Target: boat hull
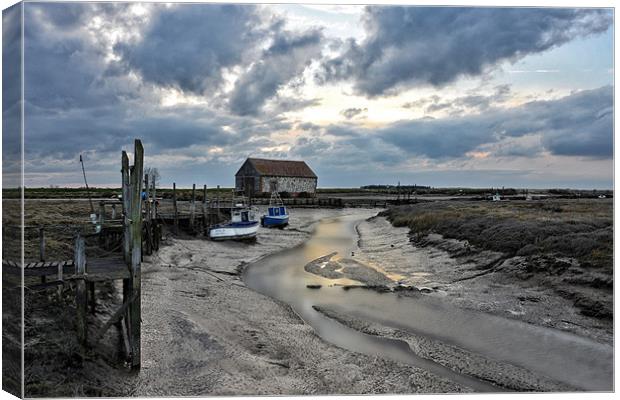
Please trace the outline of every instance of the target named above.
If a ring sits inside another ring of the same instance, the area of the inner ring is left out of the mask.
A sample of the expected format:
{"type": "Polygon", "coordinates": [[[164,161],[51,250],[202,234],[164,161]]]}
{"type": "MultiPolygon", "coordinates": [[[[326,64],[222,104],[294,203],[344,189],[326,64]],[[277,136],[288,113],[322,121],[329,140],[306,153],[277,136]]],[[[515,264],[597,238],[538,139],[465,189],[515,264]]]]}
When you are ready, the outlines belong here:
{"type": "Polygon", "coordinates": [[[209,237],[213,240],[250,240],[255,238],[259,227],[258,221],[255,222],[242,224],[226,224],[213,227],[209,231],[209,237]]]}
{"type": "Polygon", "coordinates": [[[261,218],[262,226],[267,227],[283,227],[288,225],[289,219],[288,215],[274,216],[270,216],[266,215],[261,218]]]}

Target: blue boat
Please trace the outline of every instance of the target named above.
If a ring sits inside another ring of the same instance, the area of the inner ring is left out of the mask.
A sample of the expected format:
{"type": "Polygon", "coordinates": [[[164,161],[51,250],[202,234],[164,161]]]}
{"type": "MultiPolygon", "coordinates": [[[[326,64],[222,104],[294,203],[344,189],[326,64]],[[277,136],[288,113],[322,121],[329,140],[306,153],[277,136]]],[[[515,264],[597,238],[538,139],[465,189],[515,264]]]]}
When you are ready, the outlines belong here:
{"type": "Polygon", "coordinates": [[[266,214],[261,217],[261,225],[264,227],[277,227],[281,228],[287,226],[289,221],[289,216],[288,212],[281,199],[277,192],[273,192],[271,196],[269,206],[266,214]]]}

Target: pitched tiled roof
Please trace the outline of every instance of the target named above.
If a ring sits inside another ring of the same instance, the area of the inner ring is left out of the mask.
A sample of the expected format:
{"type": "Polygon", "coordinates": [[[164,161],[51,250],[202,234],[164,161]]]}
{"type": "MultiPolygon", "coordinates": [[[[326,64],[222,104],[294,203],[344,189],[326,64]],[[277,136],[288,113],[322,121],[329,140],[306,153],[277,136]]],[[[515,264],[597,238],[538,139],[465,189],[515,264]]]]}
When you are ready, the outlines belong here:
{"type": "Polygon", "coordinates": [[[257,170],[259,174],[266,176],[278,176],[297,177],[318,178],[315,174],[304,161],[273,160],[254,158],[248,158],[247,161],[257,170]]]}

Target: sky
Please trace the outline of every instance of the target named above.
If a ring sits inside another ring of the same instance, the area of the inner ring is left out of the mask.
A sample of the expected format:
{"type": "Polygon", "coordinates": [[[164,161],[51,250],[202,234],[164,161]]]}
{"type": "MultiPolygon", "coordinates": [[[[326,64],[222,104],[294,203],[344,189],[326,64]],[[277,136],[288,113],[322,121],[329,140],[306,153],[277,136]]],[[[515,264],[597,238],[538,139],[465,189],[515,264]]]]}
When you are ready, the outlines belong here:
{"type": "MultiPolygon", "coordinates": [[[[413,184],[443,187],[613,188],[613,13],[612,9],[372,6],[122,3],[24,3],[24,181],[26,187],[83,186],[79,156],[83,154],[90,186],[120,186],[120,150],[132,151],[134,137],[144,142],[146,166],[159,168],[162,186],[233,185],[234,175],[246,157],[305,160],[316,173],[319,187],[355,187],[372,184],[413,184]]],[[[3,138],[5,181],[12,171],[10,151],[19,145],[8,132],[18,131],[20,77],[6,60],[20,60],[18,11],[3,13],[3,138]]]]}

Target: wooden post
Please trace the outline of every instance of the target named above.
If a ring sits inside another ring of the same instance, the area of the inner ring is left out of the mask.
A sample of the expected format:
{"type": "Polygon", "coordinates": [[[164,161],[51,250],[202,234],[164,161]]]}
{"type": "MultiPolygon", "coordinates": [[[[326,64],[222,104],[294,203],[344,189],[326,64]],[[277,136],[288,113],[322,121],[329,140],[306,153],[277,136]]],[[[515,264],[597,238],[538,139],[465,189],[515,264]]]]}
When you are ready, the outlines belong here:
{"type": "Polygon", "coordinates": [[[130,221],[131,215],[131,188],[129,166],[129,160],[126,152],[122,151],[122,189],[123,211],[122,215],[123,219],[124,245],[124,259],[128,266],[128,268],[131,264],[131,231],[130,227],[131,225],[130,221]]]}
{"type": "Polygon", "coordinates": [[[145,212],[146,220],[147,222],[150,218],[150,210],[149,195],[150,193],[149,178],[148,174],[144,174],[144,185],[146,197],[144,206],[145,208],[145,212]]]}
{"type": "MultiPolygon", "coordinates": [[[[38,227],[39,239],[39,245],[40,261],[43,262],[45,261],[45,235],[43,226],[38,227]]],[[[41,283],[45,283],[46,281],[46,276],[44,275],[42,276],[41,277],[41,283]]]]}
{"type": "Polygon", "coordinates": [[[176,183],[173,182],[173,199],[174,219],[174,233],[178,235],[178,211],[177,202],[176,187],[176,183]]]}
{"type": "MultiPolygon", "coordinates": [[[[145,219],[144,224],[145,228],[144,232],[146,233],[145,242],[145,254],[148,255],[152,254],[152,246],[151,229],[150,218],[151,214],[150,209],[150,191],[149,178],[148,174],[144,174],[144,185],[146,197],[144,201],[145,214],[144,212],[145,219]]],[[[141,197],[142,199],[142,192],[141,197]]]]}
{"type": "Polygon", "coordinates": [[[152,207],[152,219],[156,220],[157,218],[157,209],[156,190],[156,183],[155,179],[153,179],[152,186],[152,198],[153,202],[152,207]]]}
{"type": "Polygon", "coordinates": [[[203,234],[206,234],[208,229],[207,222],[207,185],[205,184],[203,188],[203,192],[202,213],[203,234]]]}
{"type": "Polygon", "coordinates": [[[95,282],[88,282],[88,290],[90,297],[89,301],[91,314],[95,314],[96,308],[95,286],[95,282]]]}
{"type": "MultiPolygon", "coordinates": [[[[57,281],[62,282],[64,278],[63,277],[64,269],[63,271],[64,263],[59,261],[58,265],[57,276],[57,281]]],[[[64,283],[58,285],[57,289],[57,293],[58,301],[61,301],[64,287],[64,283]]]]}
{"type": "Polygon", "coordinates": [[[42,226],[38,228],[39,234],[39,245],[40,261],[44,262],[45,260],[45,236],[44,229],[42,226]]]}
{"type": "MultiPolygon", "coordinates": [[[[130,227],[131,207],[131,188],[130,177],[129,160],[126,152],[122,151],[122,192],[123,210],[122,214],[123,234],[123,250],[125,263],[127,264],[128,270],[130,270],[131,264],[131,231],[130,227]]],[[[123,279],[123,302],[130,296],[131,286],[131,279],[123,279]]],[[[130,326],[130,322],[127,317],[129,313],[126,313],[125,319],[128,331],[130,326]]]]}
{"type": "Polygon", "coordinates": [[[131,177],[133,188],[132,186],[131,231],[132,243],[131,258],[132,297],[135,296],[135,300],[130,304],[131,326],[132,368],[139,369],[141,362],[141,256],[142,234],[142,201],[141,194],[142,190],[143,158],[144,153],[142,144],[140,140],[135,139],[134,164],[133,172],[131,177]]]}
{"type": "MultiPolygon", "coordinates": [[[[126,303],[131,296],[131,279],[123,279],[123,303],[126,303]]],[[[131,332],[130,310],[129,308],[124,311],[124,319],[123,317],[125,327],[128,333],[131,332]]],[[[131,343],[131,339],[128,335],[128,342],[131,343]]],[[[131,347],[130,345],[129,353],[131,353],[131,347]]]]}
{"type": "Polygon", "coordinates": [[[86,318],[87,300],[85,276],[86,269],[85,248],[84,238],[78,233],[75,243],[74,260],[76,277],[78,278],[76,284],[76,299],[78,340],[84,352],[87,341],[87,331],[86,318]]]}
{"type": "Polygon", "coordinates": [[[100,228],[102,231],[104,222],[105,214],[105,204],[102,200],[99,205],[99,222],[100,228]]]}
{"type": "Polygon", "coordinates": [[[152,181],[152,193],[151,200],[152,198],[151,209],[151,226],[152,250],[157,251],[159,250],[160,234],[159,228],[159,224],[157,220],[157,209],[156,186],[156,182],[154,178],[152,181]]]}
{"type": "Polygon", "coordinates": [[[192,196],[190,206],[190,229],[195,232],[195,225],[194,227],[195,221],[195,198],[196,186],[197,185],[193,184],[192,191],[192,196]]]}

